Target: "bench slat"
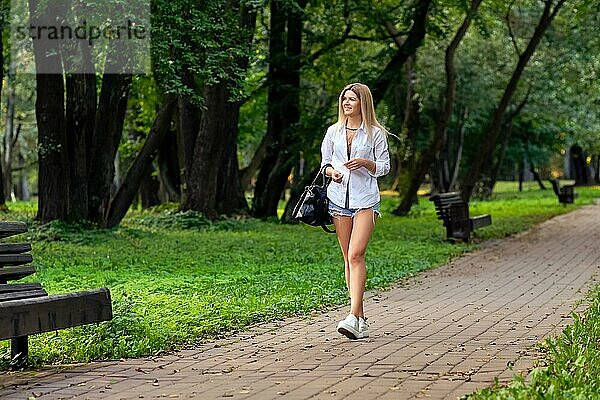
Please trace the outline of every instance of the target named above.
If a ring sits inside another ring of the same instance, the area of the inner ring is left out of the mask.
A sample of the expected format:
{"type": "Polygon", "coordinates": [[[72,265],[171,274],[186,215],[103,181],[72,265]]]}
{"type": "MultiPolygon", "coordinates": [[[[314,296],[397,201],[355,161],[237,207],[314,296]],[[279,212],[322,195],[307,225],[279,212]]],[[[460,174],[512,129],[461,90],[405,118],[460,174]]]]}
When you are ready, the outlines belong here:
{"type": "Polygon", "coordinates": [[[31,244],[29,243],[2,243],[4,244],[0,244],[0,254],[17,254],[29,252],[32,250],[31,244]]]}
{"type": "Polygon", "coordinates": [[[28,253],[22,254],[0,254],[0,267],[7,265],[21,265],[31,263],[33,259],[32,255],[28,253]]]}
{"type": "Polygon", "coordinates": [[[436,197],[434,196],[432,201],[442,203],[447,202],[462,201],[462,200],[461,196],[457,195],[456,196],[440,197],[436,197]]]}
{"type": "Polygon", "coordinates": [[[11,236],[22,233],[27,232],[27,225],[22,222],[0,222],[0,238],[3,238],[11,236]]]}
{"type": "Polygon", "coordinates": [[[0,283],[5,283],[10,280],[17,280],[33,274],[35,271],[35,267],[31,266],[16,266],[14,267],[10,267],[0,268],[0,283]]]}
{"type": "Polygon", "coordinates": [[[109,320],[113,317],[109,290],[105,288],[93,290],[18,300],[0,302],[0,340],[56,330],[91,323],[109,320]]]}
{"type": "Polygon", "coordinates": [[[430,200],[433,201],[437,199],[449,199],[447,198],[461,199],[462,201],[462,195],[458,192],[448,192],[446,193],[442,193],[436,194],[430,197],[430,200]]]}
{"type": "Polygon", "coordinates": [[[43,289],[38,289],[36,290],[21,291],[6,293],[0,293],[0,302],[29,298],[41,297],[42,296],[46,296],[49,294],[43,289]]]}
{"type": "Polygon", "coordinates": [[[456,201],[452,201],[441,203],[434,203],[436,208],[437,209],[441,209],[446,208],[454,204],[462,202],[462,200],[454,200],[456,201]]]}
{"type": "Polygon", "coordinates": [[[490,225],[491,225],[492,221],[491,219],[491,215],[487,214],[482,215],[478,216],[471,218],[470,217],[471,224],[471,228],[472,230],[490,225]]]}
{"type": "Polygon", "coordinates": [[[42,287],[40,283],[21,283],[17,284],[0,284],[0,294],[5,293],[10,293],[15,292],[32,290],[41,289],[42,287]]]}
{"type": "Polygon", "coordinates": [[[462,198],[458,197],[454,198],[436,199],[432,200],[435,204],[442,205],[453,204],[451,203],[463,201],[462,198]]]}

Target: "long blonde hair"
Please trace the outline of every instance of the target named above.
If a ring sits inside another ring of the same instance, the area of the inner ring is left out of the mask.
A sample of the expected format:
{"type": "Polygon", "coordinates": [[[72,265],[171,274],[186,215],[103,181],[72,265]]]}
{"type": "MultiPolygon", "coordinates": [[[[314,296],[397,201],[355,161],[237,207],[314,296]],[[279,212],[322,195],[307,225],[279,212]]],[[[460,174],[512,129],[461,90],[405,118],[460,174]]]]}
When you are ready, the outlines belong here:
{"type": "Polygon", "coordinates": [[[360,101],[362,120],[370,141],[372,141],[373,137],[372,127],[378,127],[385,135],[390,134],[387,130],[377,119],[372,95],[368,86],[361,83],[352,83],[343,88],[340,94],[338,104],[338,119],[337,123],[341,126],[345,126],[347,117],[344,115],[342,101],[343,103],[343,98],[346,92],[350,90],[356,93],[360,101]]]}

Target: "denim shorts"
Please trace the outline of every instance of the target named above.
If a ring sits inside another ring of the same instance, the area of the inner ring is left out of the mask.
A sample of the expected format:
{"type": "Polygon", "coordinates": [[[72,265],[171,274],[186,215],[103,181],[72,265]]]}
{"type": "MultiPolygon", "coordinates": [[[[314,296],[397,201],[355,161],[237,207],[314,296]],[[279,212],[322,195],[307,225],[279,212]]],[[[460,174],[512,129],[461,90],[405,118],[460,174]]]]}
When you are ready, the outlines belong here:
{"type": "Polygon", "coordinates": [[[372,209],[377,216],[381,218],[381,214],[379,210],[380,206],[380,202],[371,207],[363,208],[347,208],[339,206],[330,201],[328,209],[330,215],[333,217],[339,216],[354,217],[356,214],[358,212],[365,209],[372,209]]]}

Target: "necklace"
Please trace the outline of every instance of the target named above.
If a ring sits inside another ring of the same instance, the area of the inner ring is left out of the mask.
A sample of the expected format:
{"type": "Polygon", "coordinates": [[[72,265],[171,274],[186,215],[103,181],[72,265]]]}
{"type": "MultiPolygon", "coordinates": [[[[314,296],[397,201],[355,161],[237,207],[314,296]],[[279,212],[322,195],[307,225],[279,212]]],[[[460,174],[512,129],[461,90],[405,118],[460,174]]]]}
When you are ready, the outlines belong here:
{"type": "Polygon", "coordinates": [[[348,120],[346,120],[345,125],[345,129],[349,131],[356,131],[360,128],[359,127],[355,128],[352,128],[348,127],[348,120]]]}

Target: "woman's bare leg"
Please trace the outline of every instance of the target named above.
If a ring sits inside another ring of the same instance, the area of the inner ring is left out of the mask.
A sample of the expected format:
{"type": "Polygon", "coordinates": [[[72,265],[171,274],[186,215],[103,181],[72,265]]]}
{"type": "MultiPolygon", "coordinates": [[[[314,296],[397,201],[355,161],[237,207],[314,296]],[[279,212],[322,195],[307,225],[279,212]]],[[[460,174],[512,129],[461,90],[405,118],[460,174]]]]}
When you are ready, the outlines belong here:
{"type": "Polygon", "coordinates": [[[350,273],[348,257],[348,253],[350,238],[352,231],[353,222],[351,217],[339,216],[333,216],[332,219],[335,227],[338,240],[343,255],[345,267],[345,275],[346,285],[350,294],[350,273]]]}
{"type": "Polygon", "coordinates": [[[366,209],[358,212],[354,215],[347,255],[350,279],[349,285],[351,301],[351,313],[358,317],[364,317],[363,300],[367,274],[365,260],[365,254],[367,246],[374,228],[374,211],[370,209],[366,209]]]}

